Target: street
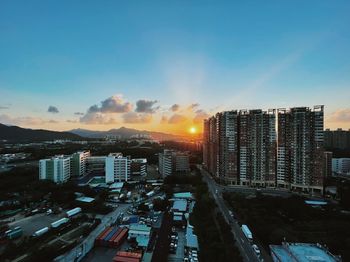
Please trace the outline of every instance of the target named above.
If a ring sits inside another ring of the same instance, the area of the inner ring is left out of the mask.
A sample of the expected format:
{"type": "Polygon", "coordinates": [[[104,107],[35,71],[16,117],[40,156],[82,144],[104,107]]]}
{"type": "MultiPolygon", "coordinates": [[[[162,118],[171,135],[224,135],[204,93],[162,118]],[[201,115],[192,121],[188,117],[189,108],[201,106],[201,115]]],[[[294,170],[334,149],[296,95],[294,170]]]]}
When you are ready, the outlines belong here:
{"type": "MultiPolygon", "coordinates": [[[[204,179],[207,182],[209,190],[212,194],[223,216],[227,223],[231,226],[232,232],[236,241],[238,247],[244,260],[249,262],[254,261],[261,261],[254,251],[252,247],[250,242],[243,233],[238,223],[235,219],[230,216],[229,211],[224,201],[221,196],[223,190],[221,186],[218,186],[208,173],[199,166],[204,179]]],[[[271,261],[270,257],[265,252],[260,256],[263,256],[263,261],[271,261]]]]}

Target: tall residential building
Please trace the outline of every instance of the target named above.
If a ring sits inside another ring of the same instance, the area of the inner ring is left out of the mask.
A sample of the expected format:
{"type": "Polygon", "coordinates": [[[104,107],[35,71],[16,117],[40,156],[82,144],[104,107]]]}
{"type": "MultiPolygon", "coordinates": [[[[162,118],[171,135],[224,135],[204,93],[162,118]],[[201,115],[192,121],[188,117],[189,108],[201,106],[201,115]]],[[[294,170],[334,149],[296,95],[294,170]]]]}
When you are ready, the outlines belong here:
{"type": "Polygon", "coordinates": [[[126,181],[130,180],[130,168],[131,162],[130,157],[125,157],[120,153],[111,153],[106,157],[105,168],[105,177],[106,183],[111,183],[115,181],[126,181]]]}
{"type": "Polygon", "coordinates": [[[323,106],[316,106],[312,109],[305,107],[292,108],[289,110],[278,110],[278,137],[277,186],[283,186],[296,190],[311,192],[323,192],[323,163],[324,159],[323,138],[323,106]]]}
{"type": "Polygon", "coordinates": [[[237,111],[228,111],[216,114],[217,136],[217,164],[217,176],[223,180],[227,183],[231,185],[236,185],[239,183],[238,168],[238,145],[237,141],[238,133],[238,116],[237,111]]]}
{"type": "Polygon", "coordinates": [[[276,139],[275,110],[264,111],[257,109],[258,110],[241,111],[239,117],[239,141],[240,155],[239,159],[241,180],[241,185],[263,186],[274,187],[276,180],[276,139]]]}
{"type": "Polygon", "coordinates": [[[325,164],[323,144],[323,106],[315,106],[314,108],[302,107],[264,111],[259,109],[249,110],[231,111],[219,113],[204,121],[203,146],[203,165],[212,175],[222,179],[229,184],[237,184],[249,186],[276,187],[311,192],[322,192],[325,168],[325,164]]]}
{"type": "Polygon", "coordinates": [[[73,153],[71,156],[71,173],[72,177],[80,177],[85,175],[86,173],[86,160],[89,156],[90,158],[90,151],[78,151],[80,152],[73,153]]]}
{"type": "Polygon", "coordinates": [[[39,179],[42,180],[50,180],[54,182],[55,183],[62,183],[67,182],[70,177],[71,171],[71,161],[69,156],[65,156],[61,155],[62,156],[57,156],[53,157],[50,159],[43,159],[39,160],[39,179]]]}

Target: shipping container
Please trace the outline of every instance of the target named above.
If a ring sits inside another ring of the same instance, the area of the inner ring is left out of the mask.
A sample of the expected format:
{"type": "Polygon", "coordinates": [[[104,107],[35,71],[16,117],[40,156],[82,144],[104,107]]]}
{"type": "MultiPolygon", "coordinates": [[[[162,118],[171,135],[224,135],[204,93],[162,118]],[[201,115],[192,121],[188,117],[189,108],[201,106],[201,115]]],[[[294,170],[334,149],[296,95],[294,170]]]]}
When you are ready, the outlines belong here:
{"type": "Polygon", "coordinates": [[[16,227],[15,229],[7,231],[6,235],[8,239],[12,239],[10,240],[15,239],[21,237],[23,233],[23,231],[20,227],[16,227]]]}
{"type": "Polygon", "coordinates": [[[102,236],[97,239],[96,239],[95,243],[98,245],[101,245],[102,244],[102,240],[107,236],[109,232],[111,232],[113,228],[111,227],[110,227],[106,230],[105,231],[102,236]]]}
{"type": "Polygon", "coordinates": [[[44,234],[49,231],[49,228],[47,227],[45,227],[41,229],[36,231],[32,236],[37,237],[38,237],[44,234]]]}
{"type": "Polygon", "coordinates": [[[122,228],[119,227],[118,229],[109,241],[109,246],[113,247],[113,242],[118,236],[122,231],[122,228]]]}
{"type": "Polygon", "coordinates": [[[76,208],[70,210],[66,212],[67,217],[71,217],[81,212],[82,211],[80,207],[76,207],[76,208]]]}
{"type": "Polygon", "coordinates": [[[112,228],[112,230],[106,235],[104,239],[102,239],[104,245],[108,245],[108,241],[113,237],[116,232],[117,232],[118,228],[114,227],[116,228],[112,228]]]}
{"type": "Polygon", "coordinates": [[[117,255],[120,256],[125,257],[140,258],[142,257],[142,254],[140,253],[134,252],[121,251],[117,252],[117,255]]]}
{"type": "Polygon", "coordinates": [[[60,219],[52,223],[51,222],[51,227],[53,228],[57,228],[62,225],[68,222],[70,220],[67,218],[63,218],[61,219],[60,219]]]}
{"type": "Polygon", "coordinates": [[[113,258],[113,262],[140,262],[140,259],[135,258],[125,257],[124,257],[117,256],[113,258]]]}
{"type": "Polygon", "coordinates": [[[117,238],[114,239],[113,243],[111,243],[113,247],[119,247],[128,235],[128,229],[126,228],[124,228],[117,237],[117,238]]]}
{"type": "Polygon", "coordinates": [[[253,238],[252,234],[247,225],[243,224],[242,226],[242,230],[244,234],[248,239],[248,240],[252,240],[253,238]]]}

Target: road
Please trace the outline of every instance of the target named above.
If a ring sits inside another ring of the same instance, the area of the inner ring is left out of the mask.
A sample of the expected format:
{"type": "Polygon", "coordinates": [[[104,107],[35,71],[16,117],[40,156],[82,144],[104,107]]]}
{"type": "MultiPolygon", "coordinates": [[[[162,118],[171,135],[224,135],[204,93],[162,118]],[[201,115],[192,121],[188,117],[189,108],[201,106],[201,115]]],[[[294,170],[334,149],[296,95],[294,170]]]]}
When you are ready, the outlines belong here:
{"type": "MultiPolygon", "coordinates": [[[[245,236],[242,231],[237,221],[230,216],[229,211],[222,197],[223,187],[216,184],[216,183],[206,171],[199,166],[204,179],[207,182],[209,190],[212,194],[223,216],[227,223],[231,226],[231,230],[235,238],[238,247],[244,260],[245,261],[250,262],[257,261],[261,261],[254,251],[249,240],[245,236]]],[[[269,259],[264,258],[264,261],[269,261],[269,259]]]]}

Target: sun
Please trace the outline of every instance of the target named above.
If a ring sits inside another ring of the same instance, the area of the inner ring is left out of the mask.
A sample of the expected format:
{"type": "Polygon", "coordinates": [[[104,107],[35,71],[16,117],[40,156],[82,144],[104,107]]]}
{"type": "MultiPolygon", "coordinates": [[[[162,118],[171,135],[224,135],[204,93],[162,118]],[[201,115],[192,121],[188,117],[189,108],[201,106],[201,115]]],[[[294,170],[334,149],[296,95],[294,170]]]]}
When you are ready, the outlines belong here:
{"type": "Polygon", "coordinates": [[[190,127],[189,131],[191,134],[195,134],[197,131],[196,127],[190,127]]]}

